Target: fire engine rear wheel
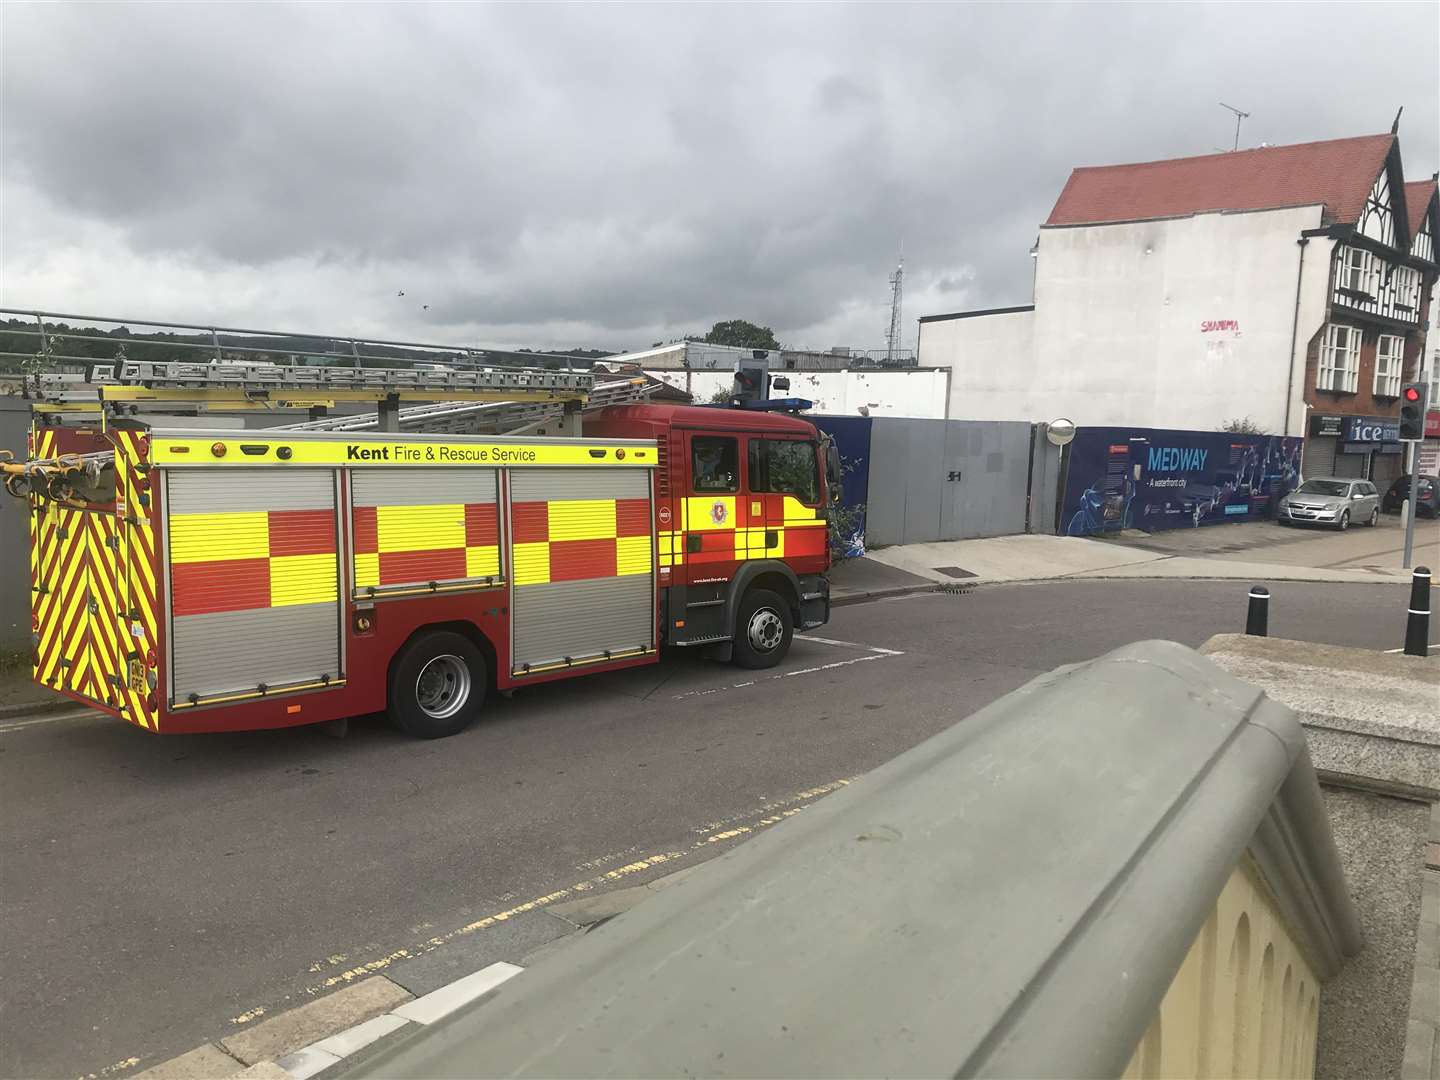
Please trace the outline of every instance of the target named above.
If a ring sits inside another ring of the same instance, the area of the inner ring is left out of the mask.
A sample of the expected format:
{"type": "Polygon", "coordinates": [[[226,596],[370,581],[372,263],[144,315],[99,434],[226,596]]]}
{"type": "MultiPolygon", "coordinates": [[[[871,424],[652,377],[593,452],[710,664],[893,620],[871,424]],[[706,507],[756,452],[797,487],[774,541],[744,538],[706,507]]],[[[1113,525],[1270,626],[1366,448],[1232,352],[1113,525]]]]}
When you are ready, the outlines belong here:
{"type": "Polygon", "coordinates": [[[793,621],[789,605],[778,595],[766,589],[752,589],[742,598],[737,615],[733,644],[733,660],[739,666],[751,669],[768,668],[780,662],[788,652],[793,636],[793,621]]]}
{"type": "Polygon", "coordinates": [[[483,702],[487,680],[487,668],[482,654],[467,638],[453,632],[437,631],[420,636],[403,651],[392,668],[389,689],[389,716],[396,726],[408,734],[420,738],[440,738],[456,734],[471,723],[483,702]]]}

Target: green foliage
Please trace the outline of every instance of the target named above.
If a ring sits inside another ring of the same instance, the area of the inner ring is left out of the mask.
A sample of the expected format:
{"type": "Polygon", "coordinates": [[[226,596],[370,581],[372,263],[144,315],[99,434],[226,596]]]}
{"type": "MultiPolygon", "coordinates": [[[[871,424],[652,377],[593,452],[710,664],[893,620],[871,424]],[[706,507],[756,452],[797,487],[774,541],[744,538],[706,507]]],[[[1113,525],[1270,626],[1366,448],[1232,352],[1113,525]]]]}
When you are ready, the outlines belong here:
{"type": "Polygon", "coordinates": [[[1241,418],[1231,419],[1222,424],[1219,430],[1223,432],[1235,434],[1248,434],[1261,435],[1266,433],[1262,427],[1247,416],[1241,418]]]}
{"type": "Polygon", "coordinates": [[[732,388],[725,386],[720,386],[712,394],[709,399],[709,404],[728,404],[732,396],[732,388]]]}
{"type": "Polygon", "coordinates": [[[780,347],[771,328],[759,326],[744,320],[735,319],[715,323],[704,339],[705,343],[755,349],[778,350],[780,347]]]}

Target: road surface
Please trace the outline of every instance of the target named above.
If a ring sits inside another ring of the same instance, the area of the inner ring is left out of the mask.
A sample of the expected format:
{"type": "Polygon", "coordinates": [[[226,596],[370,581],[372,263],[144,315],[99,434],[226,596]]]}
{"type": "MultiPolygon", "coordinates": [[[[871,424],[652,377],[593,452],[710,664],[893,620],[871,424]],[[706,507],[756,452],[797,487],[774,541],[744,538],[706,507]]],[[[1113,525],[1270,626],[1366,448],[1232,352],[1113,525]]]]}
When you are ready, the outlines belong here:
{"type": "MultiPolygon", "coordinates": [[[[381,970],[418,993],[498,959],[516,960],[570,928],[542,908],[557,891],[631,884],[701,861],[924,739],[1043,672],[1134,640],[1162,636],[1197,646],[1213,633],[1243,628],[1244,583],[1087,581],[986,587],[964,595],[926,594],[838,609],[819,641],[800,638],[782,668],[759,674],[680,655],[656,667],[538,687],[493,703],[482,722],[452,740],[412,742],[373,719],[357,721],[344,741],[307,730],[237,735],[155,737],[107,718],[51,719],[0,726],[0,904],[0,1076],[121,1075],[232,1032],[368,971],[381,970]]],[[[1377,648],[1401,645],[1407,596],[1404,586],[1272,584],[1272,634],[1377,648]]]]}

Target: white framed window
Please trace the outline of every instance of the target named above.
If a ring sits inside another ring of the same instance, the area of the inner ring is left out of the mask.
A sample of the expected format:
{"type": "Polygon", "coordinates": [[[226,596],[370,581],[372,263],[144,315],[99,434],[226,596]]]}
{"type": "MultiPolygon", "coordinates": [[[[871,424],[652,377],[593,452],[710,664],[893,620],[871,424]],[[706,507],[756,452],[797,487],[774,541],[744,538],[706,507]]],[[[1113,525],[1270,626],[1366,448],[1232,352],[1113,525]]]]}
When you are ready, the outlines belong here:
{"type": "Polygon", "coordinates": [[[1367,294],[1374,298],[1376,294],[1377,259],[1367,250],[1356,247],[1344,247],[1339,277],[1339,288],[1367,294]]]}
{"type": "Polygon", "coordinates": [[[1395,303],[1406,307],[1413,311],[1418,312],[1420,305],[1420,273],[1413,268],[1400,266],[1394,269],[1391,282],[1395,303]]]}
{"type": "Polygon", "coordinates": [[[1378,336],[1373,392],[1374,396],[1399,397],[1403,366],[1404,337],[1383,334],[1378,336]]]}
{"type": "Polygon", "coordinates": [[[1428,374],[1429,388],[1427,400],[1427,407],[1431,409],[1440,409],[1440,348],[1432,352],[1429,365],[1428,374]]]}
{"type": "Polygon", "coordinates": [[[1358,388],[1359,361],[1362,333],[1361,328],[1338,324],[1328,324],[1321,346],[1318,369],[1317,389],[1330,391],[1355,393],[1358,388]]]}

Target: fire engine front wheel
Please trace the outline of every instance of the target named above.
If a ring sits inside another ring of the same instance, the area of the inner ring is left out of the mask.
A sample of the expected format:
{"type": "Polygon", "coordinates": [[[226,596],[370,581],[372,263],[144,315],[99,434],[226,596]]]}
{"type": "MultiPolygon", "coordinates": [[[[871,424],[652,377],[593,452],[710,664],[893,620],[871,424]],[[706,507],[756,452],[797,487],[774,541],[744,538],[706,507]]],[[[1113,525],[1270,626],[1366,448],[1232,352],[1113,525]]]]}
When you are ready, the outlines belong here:
{"type": "Polygon", "coordinates": [[[733,646],[733,659],[738,666],[751,669],[768,668],[780,662],[788,652],[793,636],[793,620],[789,606],[780,596],[768,590],[752,589],[742,598],[737,615],[733,646]]]}
{"type": "Polygon", "coordinates": [[[471,723],[483,701],[487,679],[486,662],[477,648],[466,638],[456,633],[436,631],[417,638],[400,655],[392,669],[389,688],[389,716],[396,726],[408,734],[420,738],[439,738],[456,734],[471,723]]]}

